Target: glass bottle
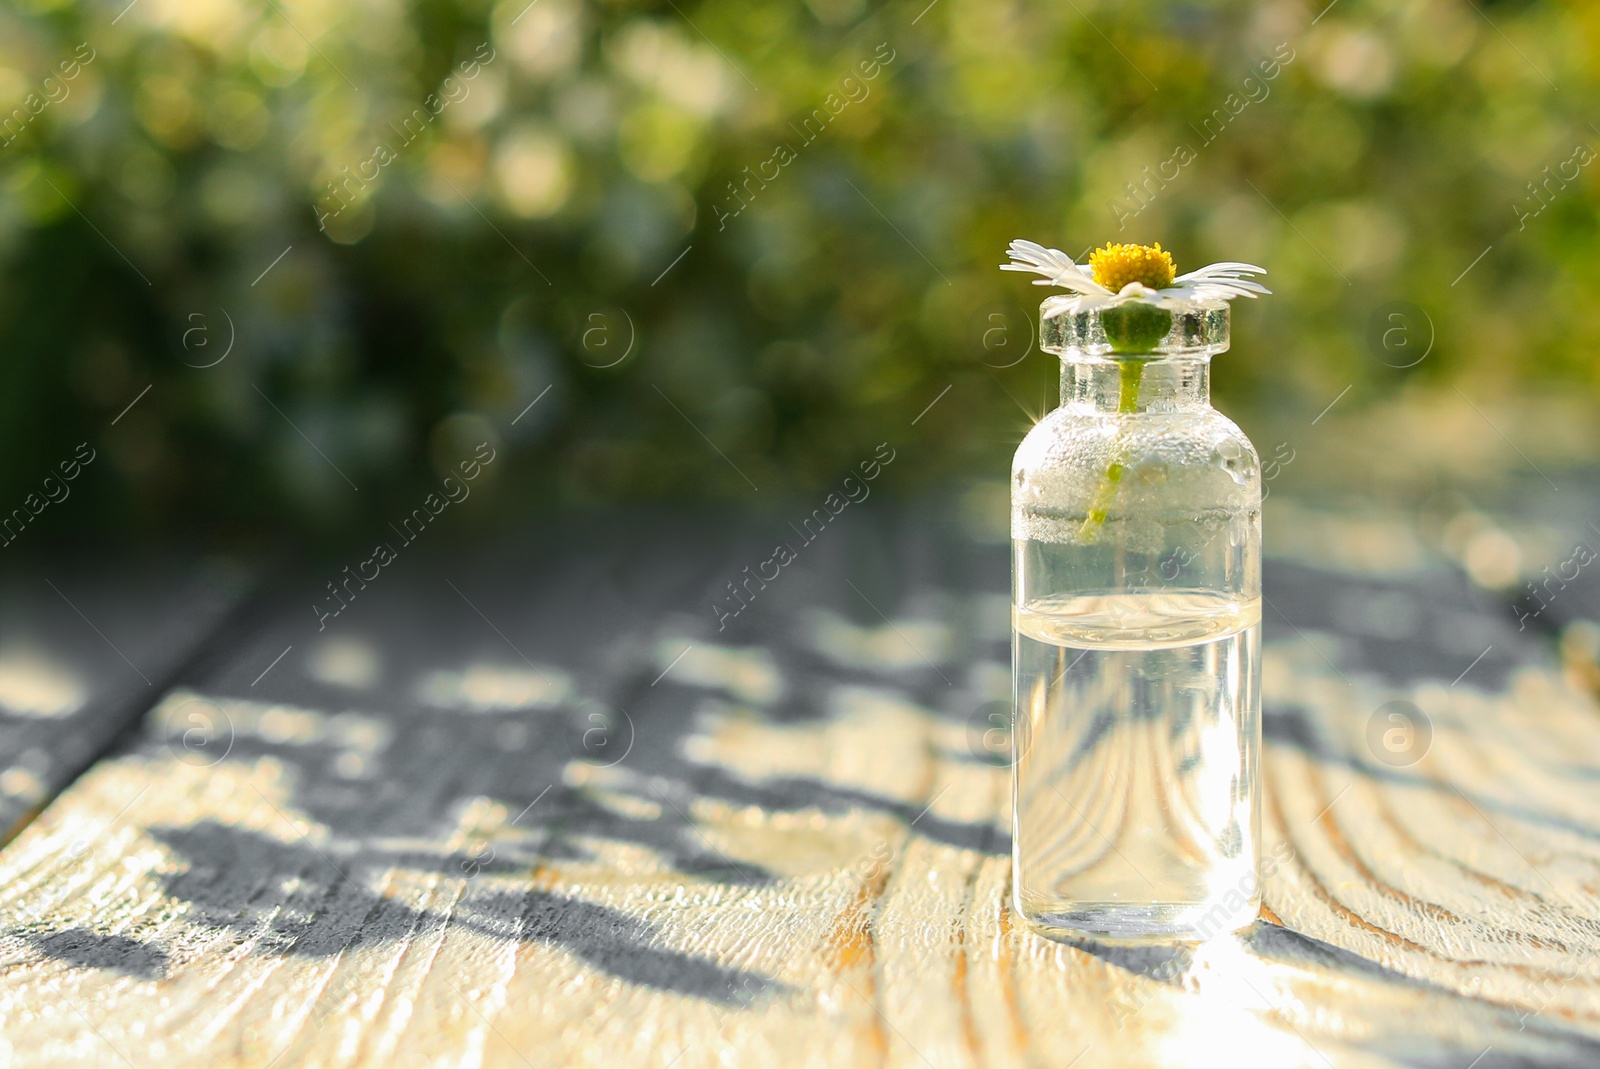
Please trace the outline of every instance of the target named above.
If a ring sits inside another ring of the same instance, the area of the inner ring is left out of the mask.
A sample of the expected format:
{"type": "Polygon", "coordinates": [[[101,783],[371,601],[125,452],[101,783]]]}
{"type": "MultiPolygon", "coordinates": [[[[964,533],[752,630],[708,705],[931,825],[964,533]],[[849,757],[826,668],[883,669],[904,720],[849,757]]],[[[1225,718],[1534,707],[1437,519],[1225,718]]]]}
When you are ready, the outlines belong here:
{"type": "Polygon", "coordinates": [[[1033,427],[1015,454],[1012,476],[1014,730],[1012,743],[1014,908],[1043,934],[1114,940],[1191,940],[1228,932],[1253,922],[1258,909],[1261,476],[1258,454],[1238,426],[1209,405],[1210,359],[1228,347],[1228,305],[1219,301],[1115,306],[1044,319],[1040,347],[1061,359],[1061,405],[1033,427]]]}

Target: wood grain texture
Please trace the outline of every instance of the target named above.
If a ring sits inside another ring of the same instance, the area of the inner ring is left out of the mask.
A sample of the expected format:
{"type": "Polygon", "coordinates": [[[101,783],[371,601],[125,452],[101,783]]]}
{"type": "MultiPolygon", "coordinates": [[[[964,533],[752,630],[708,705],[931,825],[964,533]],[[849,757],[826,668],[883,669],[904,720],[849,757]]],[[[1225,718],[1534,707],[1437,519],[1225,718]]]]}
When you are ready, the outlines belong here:
{"type": "Polygon", "coordinates": [[[1050,942],[1018,929],[1010,912],[1008,777],[989,718],[1009,687],[1005,549],[937,535],[922,516],[863,512],[840,518],[721,632],[713,602],[773,541],[658,522],[621,539],[569,533],[495,560],[416,562],[362,591],[324,632],[302,600],[164,696],[135,747],[84,776],[0,854],[0,1064],[13,1065],[252,1066],[1078,1066],[1591,1066],[1600,1063],[1600,708],[1565,676],[1552,647],[1509,626],[1456,572],[1278,561],[1269,566],[1265,665],[1268,877],[1262,921],[1243,933],[1197,945],[1136,948],[1050,942]],[[1388,702],[1413,702],[1431,731],[1426,745],[1383,739],[1388,702]]]}
{"type": "Polygon", "coordinates": [[[245,577],[226,565],[143,561],[108,564],[22,558],[12,560],[0,583],[0,845],[11,836],[160,698],[175,671],[186,663],[242,597],[245,577]]]}

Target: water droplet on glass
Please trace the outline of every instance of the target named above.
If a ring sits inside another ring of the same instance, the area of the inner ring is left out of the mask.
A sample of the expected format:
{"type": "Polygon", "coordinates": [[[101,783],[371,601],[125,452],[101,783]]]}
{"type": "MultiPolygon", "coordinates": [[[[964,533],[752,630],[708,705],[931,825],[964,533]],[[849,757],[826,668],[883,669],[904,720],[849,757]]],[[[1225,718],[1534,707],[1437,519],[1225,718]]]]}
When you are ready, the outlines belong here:
{"type": "Polygon", "coordinates": [[[1161,459],[1142,459],[1138,464],[1136,469],[1140,480],[1144,485],[1157,486],[1165,483],[1169,477],[1169,467],[1166,461],[1161,459]]]}
{"type": "Polygon", "coordinates": [[[1244,450],[1236,440],[1229,438],[1218,443],[1216,447],[1216,464],[1230,475],[1236,484],[1242,485],[1247,482],[1247,474],[1243,466],[1244,450]]]}

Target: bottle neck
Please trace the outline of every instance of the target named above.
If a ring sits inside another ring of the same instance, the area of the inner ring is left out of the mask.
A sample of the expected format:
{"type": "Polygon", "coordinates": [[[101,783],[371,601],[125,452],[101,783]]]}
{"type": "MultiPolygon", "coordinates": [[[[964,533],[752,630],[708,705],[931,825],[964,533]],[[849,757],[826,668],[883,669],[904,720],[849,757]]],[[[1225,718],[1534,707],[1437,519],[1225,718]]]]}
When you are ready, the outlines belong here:
{"type": "Polygon", "coordinates": [[[1164,356],[1147,360],[1121,359],[1075,355],[1062,358],[1061,405],[1111,414],[1131,414],[1208,408],[1210,403],[1209,356],[1164,356]]]}

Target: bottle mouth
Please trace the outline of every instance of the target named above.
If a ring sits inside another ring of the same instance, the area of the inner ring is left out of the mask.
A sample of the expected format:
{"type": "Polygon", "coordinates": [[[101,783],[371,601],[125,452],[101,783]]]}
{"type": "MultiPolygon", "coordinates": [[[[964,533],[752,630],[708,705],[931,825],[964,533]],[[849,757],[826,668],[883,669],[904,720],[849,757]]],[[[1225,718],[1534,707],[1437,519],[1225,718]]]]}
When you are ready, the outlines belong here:
{"type": "Polygon", "coordinates": [[[1126,351],[1126,346],[1114,344],[1103,318],[1106,307],[1077,312],[1069,312],[1046,318],[1041,306],[1040,350],[1064,357],[1089,357],[1116,360],[1173,357],[1211,357],[1229,348],[1229,305],[1222,301],[1169,302],[1162,306],[1171,316],[1171,328],[1152,345],[1141,345],[1138,352],[1126,351]]]}

